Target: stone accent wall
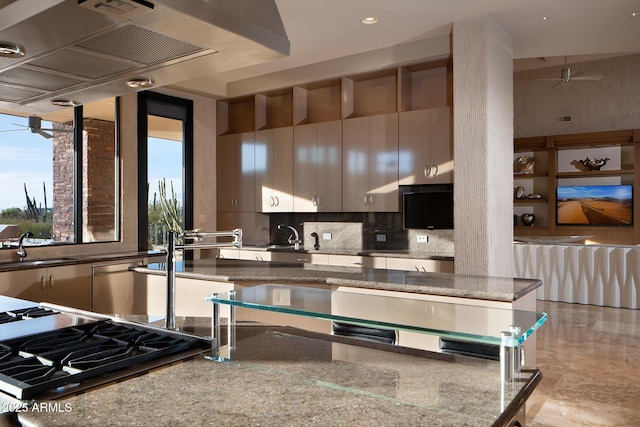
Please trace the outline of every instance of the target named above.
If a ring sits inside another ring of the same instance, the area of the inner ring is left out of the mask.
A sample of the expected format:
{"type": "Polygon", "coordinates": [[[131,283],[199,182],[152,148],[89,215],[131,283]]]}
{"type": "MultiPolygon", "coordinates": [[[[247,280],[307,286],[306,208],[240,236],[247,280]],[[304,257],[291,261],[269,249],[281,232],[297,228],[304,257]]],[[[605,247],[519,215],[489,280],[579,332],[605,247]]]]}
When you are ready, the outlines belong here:
{"type": "Polygon", "coordinates": [[[83,180],[83,198],[85,207],[83,211],[83,241],[102,241],[115,239],[116,204],[115,185],[115,126],[114,122],[92,119],[84,119],[83,146],[84,173],[83,180]]]}
{"type": "MultiPolygon", "coordinates": [[[[115,184],[115,126],[113,122],[86,118],[83,123],[84,128],[82,145],[83,155],[83,219],[83,242],[115,240],[116,203],[115,184]]],[[[73,207],[74,199],[73,188],[74,172],[73,133],[54,132],[53,189],[54,201],[53,236],[56,241],[73,241],[73,207]]]]}
{"type": "Polygon", "coordinates": [[[72,129],[72,124],[63,124],[53,123],[54,128],[53,149],[53,193],[52,238],[57,242],[74,241],[74,235],[73,231],[74,221],[73,211],[74,199],[74,157],[73,136],[73,132],[56,132],[55,129],[72,129]]]}

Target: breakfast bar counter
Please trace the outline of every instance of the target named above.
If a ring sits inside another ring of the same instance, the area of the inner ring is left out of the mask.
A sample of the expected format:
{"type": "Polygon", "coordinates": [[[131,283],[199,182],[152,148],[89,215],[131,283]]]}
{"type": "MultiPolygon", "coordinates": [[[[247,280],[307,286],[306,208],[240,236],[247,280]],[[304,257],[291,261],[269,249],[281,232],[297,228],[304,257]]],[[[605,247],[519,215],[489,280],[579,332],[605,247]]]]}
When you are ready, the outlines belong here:
{"type": "Polygon", "coordinates": [[[208,360],[202,356],[153,371],[147,374],[58,401],[45,410],[26,410],[18,416],[25,425],[42,426],[89,426],[93,425],[130,426],[166,425],[179,426],[207,425],[226,426],[371,426],[449,426],[453,425],[508,426],[514,416],[522,416],[522,407],[542,377],[538,369],[521,372],[519,381],[505,383],[501,381],[498,362],[462,356],[436,354],[384,345],[318,335],[291,328],[253,326],[240,330],[234,361],[221,363],[208,360]]]}

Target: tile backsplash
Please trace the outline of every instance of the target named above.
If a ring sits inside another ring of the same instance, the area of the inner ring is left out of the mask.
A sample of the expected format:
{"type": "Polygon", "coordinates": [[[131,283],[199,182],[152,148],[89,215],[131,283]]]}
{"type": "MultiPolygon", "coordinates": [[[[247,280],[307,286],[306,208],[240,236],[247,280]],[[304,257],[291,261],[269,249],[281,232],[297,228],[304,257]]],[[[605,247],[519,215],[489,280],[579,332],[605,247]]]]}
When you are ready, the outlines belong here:
{"type": "Polygon", "coordinates": [[[284,230],[277,230],[277,225],[282,223],[294,226],[299,232],[305,248],[309,249],[314,247],[315,239],[311,234],[317,232],[320,249],[378,250],[383,251],[390,250],[420,252],[431,253],[435,252],[454,253],[454,230],[404,230],[400,213],[319,213],[317,214],[270,214],[270,243],[279,244],[286,244],[287,239],[291,233],[284,230]]]}

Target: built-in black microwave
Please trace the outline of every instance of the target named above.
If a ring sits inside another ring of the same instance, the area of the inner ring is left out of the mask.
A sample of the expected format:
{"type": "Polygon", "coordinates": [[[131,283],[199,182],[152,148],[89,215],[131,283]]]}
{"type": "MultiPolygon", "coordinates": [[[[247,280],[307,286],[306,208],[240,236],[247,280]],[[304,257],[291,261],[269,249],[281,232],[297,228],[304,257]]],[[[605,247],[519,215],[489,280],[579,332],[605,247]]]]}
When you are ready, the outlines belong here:
{"type": "Polygon", "coordinates": [[[400,186],[400,192],[402,196],[403,220],[403,225],[405,229],[454,229],[453,184],[427,184],[425,185],[416,185],[400,186]]]}

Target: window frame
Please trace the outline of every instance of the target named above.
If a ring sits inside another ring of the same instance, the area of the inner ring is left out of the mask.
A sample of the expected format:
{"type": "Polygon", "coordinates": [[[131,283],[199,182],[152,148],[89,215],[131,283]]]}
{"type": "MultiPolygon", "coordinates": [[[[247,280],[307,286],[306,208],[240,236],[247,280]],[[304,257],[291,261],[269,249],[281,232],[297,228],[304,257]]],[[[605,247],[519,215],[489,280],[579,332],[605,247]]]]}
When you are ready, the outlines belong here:
{"type": "Polygon", "coordinates": [[[184,229],[193,229],[193,148],[194,144],[193,129],[193,101],[185,99],[150,91],[140,91],[138,95],[137,122],[138,138],[138,250],[142,252],[149,250],[148,243],[148,218],[147,214],[148,204],[148,121],[147,116],[152,115],[182,121],[183,131],[182,154],[183,158],[182,173],[182,187],[184,214],[184,229]]]}

